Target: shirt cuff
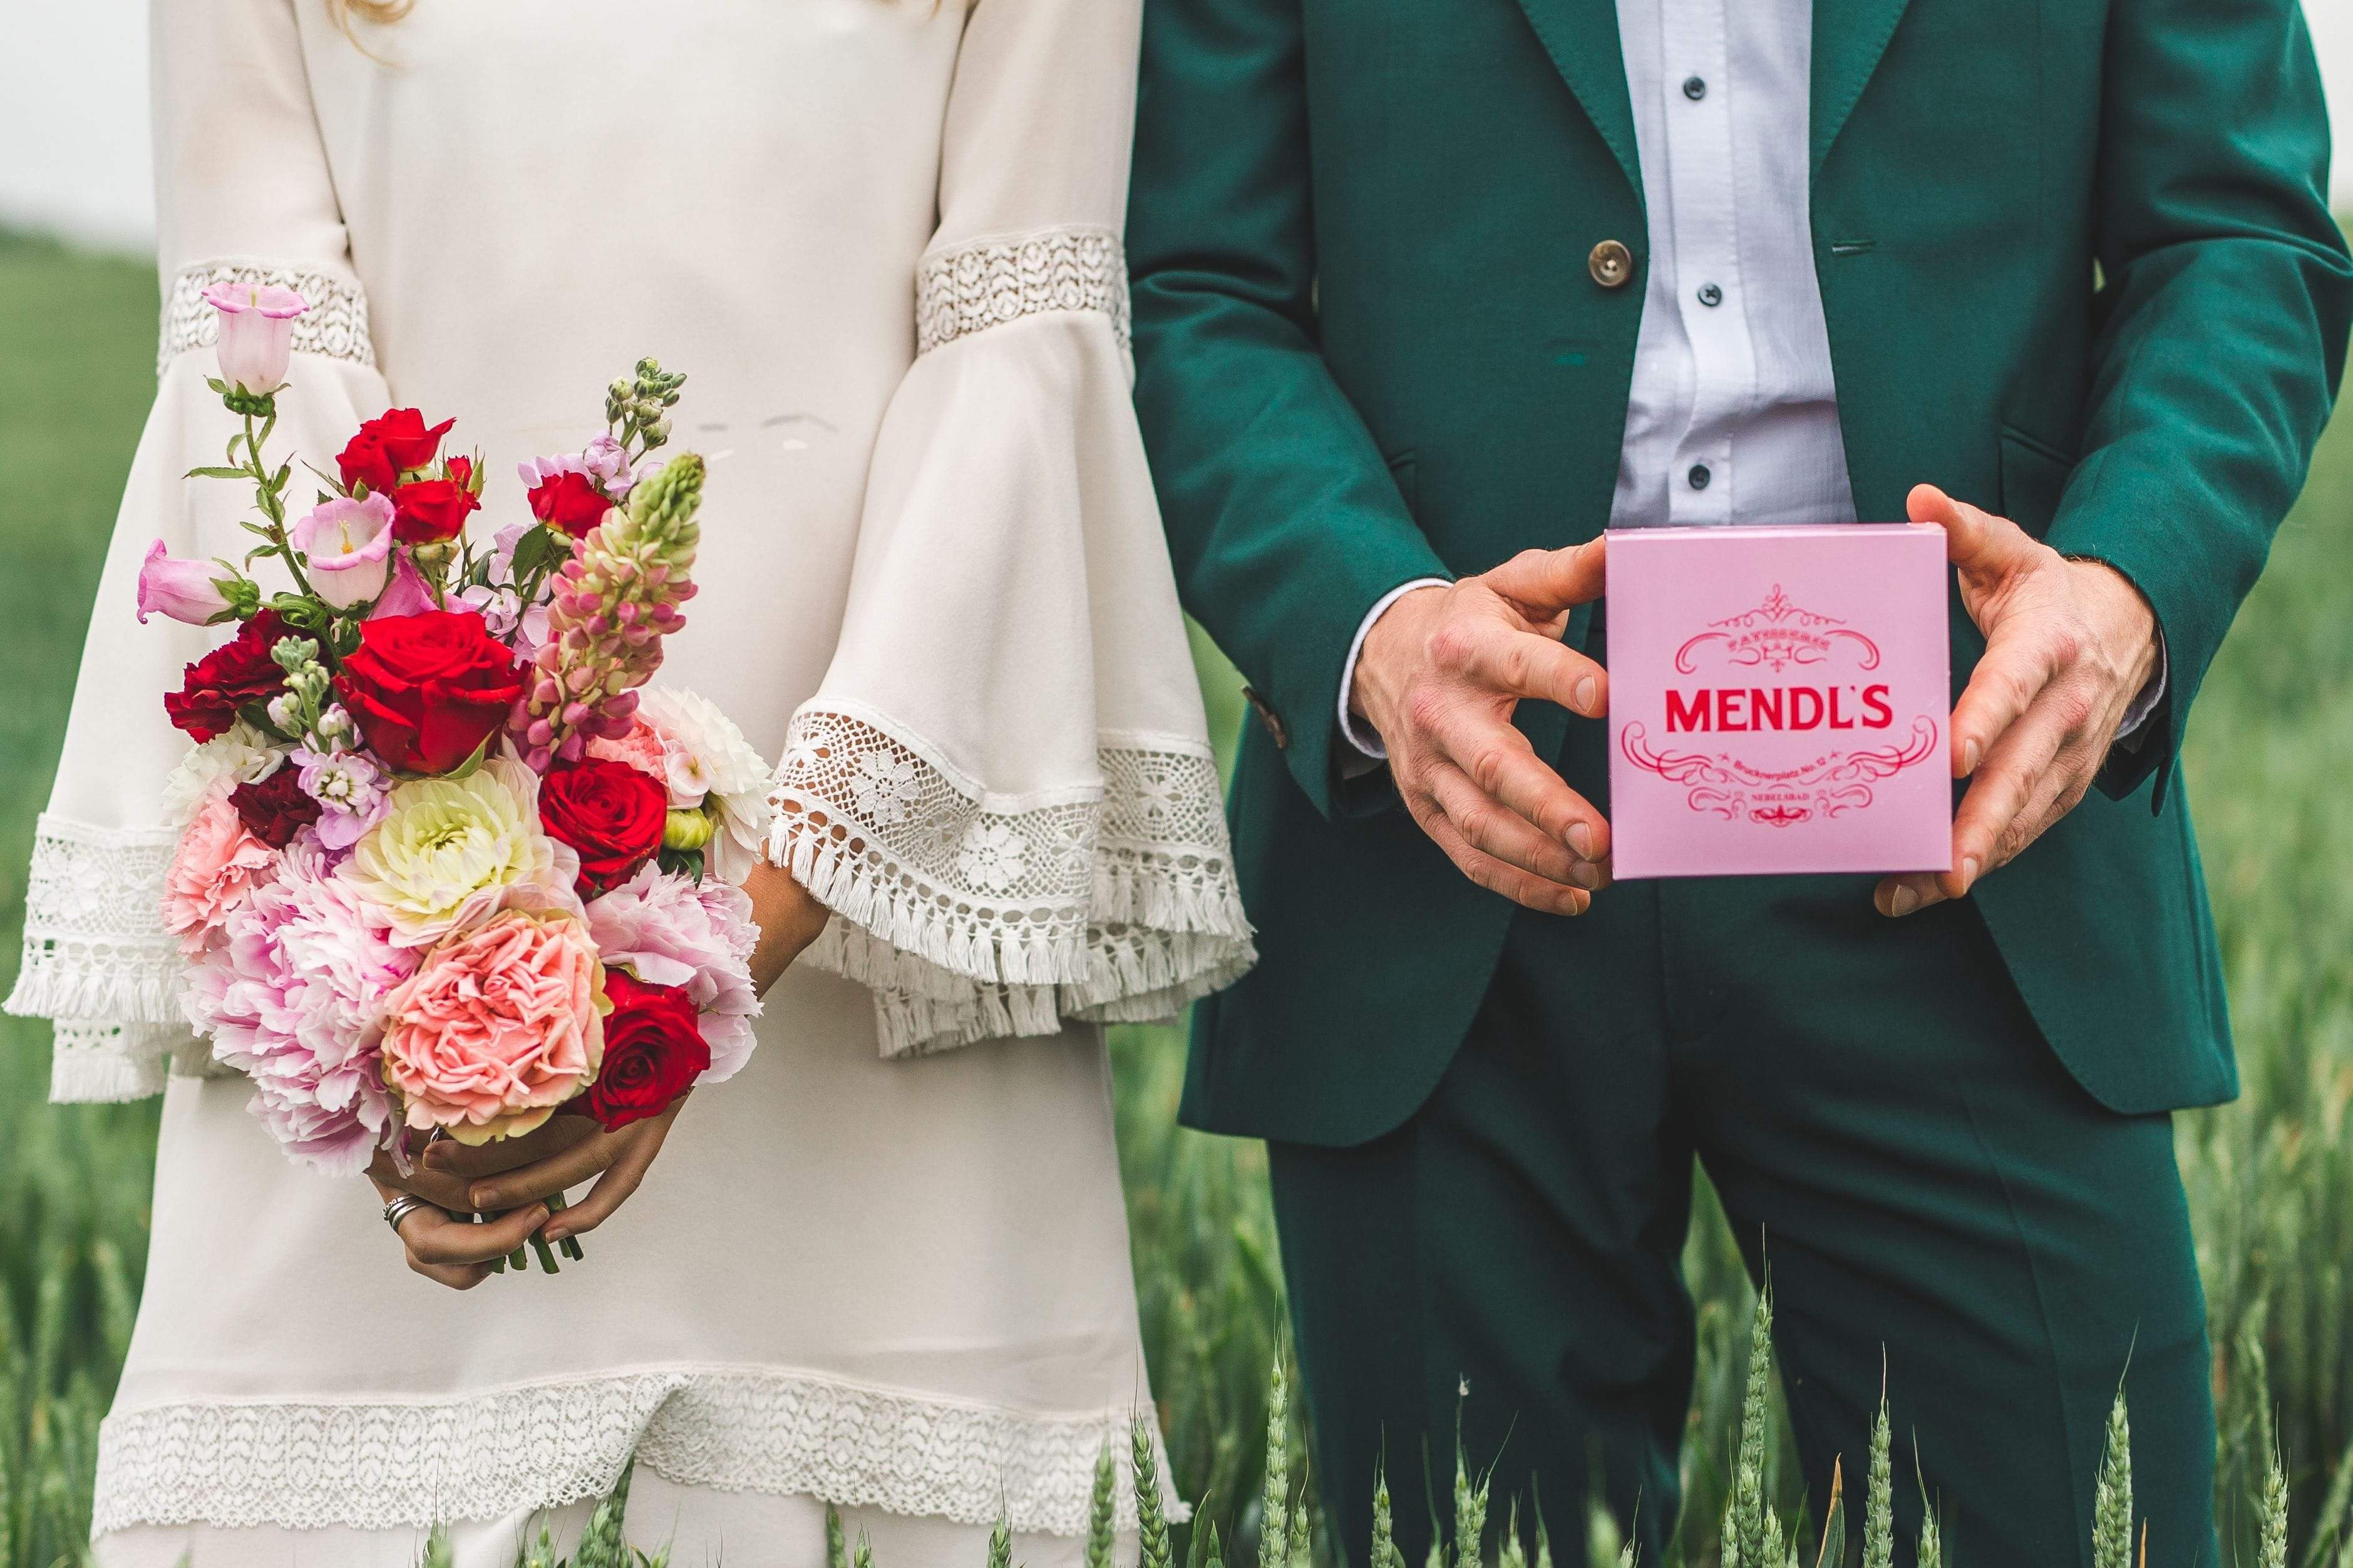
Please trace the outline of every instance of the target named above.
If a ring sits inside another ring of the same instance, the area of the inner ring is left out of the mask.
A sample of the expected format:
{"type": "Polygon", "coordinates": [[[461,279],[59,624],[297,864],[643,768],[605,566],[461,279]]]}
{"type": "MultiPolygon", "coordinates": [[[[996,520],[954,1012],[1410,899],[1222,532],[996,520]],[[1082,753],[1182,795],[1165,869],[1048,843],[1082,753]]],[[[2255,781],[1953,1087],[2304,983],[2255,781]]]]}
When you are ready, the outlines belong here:
{"type": "Polygon", "coordinates": [[[1385,745],[1373,727],[1356,717],[1351,710],[1354,678],[1366,638],[1377,620],[1401,596],[1425,587],[1451,585],[1445,578],[1426,577],[1405,582],[1376,602],[1360,623],[1346,656],[1337,698],[1337,721],[1340,733],[1356,755],[1339,759],[1343,777],[1354,778],[1375,771],[1388,759],[1385,745]]]}
{"type": "MultiPolygon", "coordinates": [[[[2163,631],[2160,627],[2157,633],[2157,659],[2155,671],[2140,694],[2128,708],[2121,723],[2115,744],[2130,752],[2137,752],[2146,739],[2148,721],[2161,705],[2168,686],[2168,660],[2163,631]]],[[[1347,688],[1343,685],[1344,700],[1347,688]]]]}

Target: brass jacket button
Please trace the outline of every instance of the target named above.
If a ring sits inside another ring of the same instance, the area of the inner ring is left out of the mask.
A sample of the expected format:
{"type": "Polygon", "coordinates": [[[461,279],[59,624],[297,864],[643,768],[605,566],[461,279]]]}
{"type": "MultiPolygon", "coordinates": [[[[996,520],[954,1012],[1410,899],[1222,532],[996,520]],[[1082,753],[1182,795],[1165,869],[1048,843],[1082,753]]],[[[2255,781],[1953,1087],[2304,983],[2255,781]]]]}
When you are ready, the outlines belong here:
{"type": "Polygon", "coordinates": [[[1613,238],[1596,245],[1588,255],[1588,271],[1595,282],[1607,289],[1616,289],[1624,285],[1633,274],[1633,258],[1627,246],[1613,238]]]}
{"type": "Polygon", "coordinates": [[[1242,695],[1279,751],[1287,751],[1289,741],[1287,727],[1271,704],[1251,687],[1244,686],[1242,695]]]}

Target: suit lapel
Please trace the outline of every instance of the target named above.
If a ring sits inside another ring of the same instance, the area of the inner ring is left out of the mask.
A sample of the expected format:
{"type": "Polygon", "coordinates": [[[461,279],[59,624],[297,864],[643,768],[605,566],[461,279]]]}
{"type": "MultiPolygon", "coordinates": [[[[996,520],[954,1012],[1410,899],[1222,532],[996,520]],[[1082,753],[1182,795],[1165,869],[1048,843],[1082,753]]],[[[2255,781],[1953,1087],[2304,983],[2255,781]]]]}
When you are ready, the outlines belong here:
{"type": "Polygon", "coordinates": [[[1829,152],[1877,67],[1910,0],[1813,0],[1810,123],[1810,174],[1819,176],[1829,152]]]}
{"type": "Polygon", "coordinates": [[[1614,0],[1518,0],[1555,66],[1616,158],[1639,195],[1641,186],[1631,107],[1627,85],[1614,0]]]}

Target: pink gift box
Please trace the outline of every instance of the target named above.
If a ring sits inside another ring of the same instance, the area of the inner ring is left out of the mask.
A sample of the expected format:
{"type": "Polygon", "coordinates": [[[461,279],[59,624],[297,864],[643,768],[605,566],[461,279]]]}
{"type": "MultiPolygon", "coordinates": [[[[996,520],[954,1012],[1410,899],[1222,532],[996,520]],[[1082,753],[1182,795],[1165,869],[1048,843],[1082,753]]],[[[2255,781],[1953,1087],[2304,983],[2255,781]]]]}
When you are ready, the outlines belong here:
{"type": "Polygon", "coordinates": [[[1613,871],[1616,878],[1949,869],[1951,813],[1947,555],[1943,531],[1917,525],[1853,525],[1613,530],[1608,537],[1607,607],[1613,871]]]}

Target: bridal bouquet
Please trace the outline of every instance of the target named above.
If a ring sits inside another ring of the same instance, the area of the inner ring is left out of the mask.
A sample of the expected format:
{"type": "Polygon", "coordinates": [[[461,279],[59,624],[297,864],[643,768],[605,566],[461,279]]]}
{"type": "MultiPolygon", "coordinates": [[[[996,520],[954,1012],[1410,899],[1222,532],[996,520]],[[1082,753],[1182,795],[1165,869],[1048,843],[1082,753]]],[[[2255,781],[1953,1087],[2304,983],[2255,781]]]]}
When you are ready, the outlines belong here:
{"type": "Polygon", "coordinates": [[[765,765],[731,721],[694,693],[646,687],[691,595],[704,465],[691,454],[656,463],[683,379],[649,361],[608,389],[606,430],[581,451],[522,464],[532,520],[501,529],[487,551],[464,537],[484,489],[481,459],[443,450],[450,426],[397,408],[361,425],[303,516],[288,516],[293,464],[266,459],[299,295],[238,286],[207,295],[221,315],[219,396],[239,421],[223,464],[191,475],[251,484],[257,543],[241,562],[181,560],[153,545],[139,579],[139,613],[237,629],[163,699],[171,721],[195,743],[166,784],[166,808],[183,831],[167,874],[164,915],[189,961],[185,1008],[217,1059],[251,1078],[254,1111],[291,1156],[333,1173],[364,1170],[381,1150],[405,1169],[417,1140],[448,1136],[473,1145],[533,1131],[562,1110],[616,1128],[661,1112],[691,1087],[733,1076],[753,1049],[750,902],[735,885],[765,834],[765,765]],[[266,563],[290,586],[266,589],[253,574],[266,563]]]}

